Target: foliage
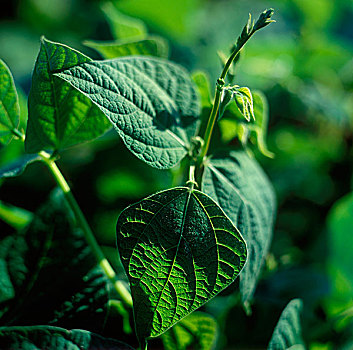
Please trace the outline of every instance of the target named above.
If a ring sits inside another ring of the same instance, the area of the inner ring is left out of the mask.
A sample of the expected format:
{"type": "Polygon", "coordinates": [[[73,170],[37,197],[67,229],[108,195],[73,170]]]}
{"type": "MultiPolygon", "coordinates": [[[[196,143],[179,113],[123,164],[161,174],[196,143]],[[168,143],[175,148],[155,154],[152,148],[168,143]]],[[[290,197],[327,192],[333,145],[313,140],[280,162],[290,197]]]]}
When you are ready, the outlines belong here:
{"type": "Polygon", "coordinates": [[[145,348],[185,349],[270,348],[346,349],[352,345],[352,282],[349,245],[351,228],[352,122],[352,46],[349,41],[351,5],[342,1],[315,0],[311,5],[298,0],[275,1],[277,23],[271,27],[273,10],[267,10],[241,27],[248,12],[256,12],[267,4],[260,0],[251,3],[190,1],[163,2],[159,0],[107,1],[74,0],[45,2],[24,0],[0,15],[11,20],[0,22],[0,83],[0,337],[0,348],[92,348],[131,348],[145,348]],[[58,43],[42,37],[37,54],[38,39],[43,33],[58,43]],[[54,181],[59,188],[47,199],[54,181]],[[280,308],[291,300],[279,318],[280,308]]]}

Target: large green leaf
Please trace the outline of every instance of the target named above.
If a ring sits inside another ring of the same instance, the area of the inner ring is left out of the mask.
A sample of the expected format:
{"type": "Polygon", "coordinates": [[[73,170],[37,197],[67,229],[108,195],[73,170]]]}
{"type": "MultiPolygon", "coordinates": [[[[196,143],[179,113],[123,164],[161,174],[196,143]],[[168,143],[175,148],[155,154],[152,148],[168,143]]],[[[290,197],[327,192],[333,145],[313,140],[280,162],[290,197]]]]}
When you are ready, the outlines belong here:
{"type": "Polygon", "coordinates": [[[112,123],[130,151],[150,165],[159,168],[170,168],[180,161],[187,154],[190,138],[195,134],[200,110],[198,95],[186,71],[181,67],[165,60],[149,57],[128,57],[111,60],[83,63],[57,74],[88,97],[101,109],[112,123]]]}
{"type": "Polygon", "coordinates": [[[0,279],[0,294],[6,291],[7,299],[0,305],[3,315],[2,324],[50,324],[63,326],[68,328],[82,326],[89,330],[100,330],[104,323],[108,309],[109,292],[107,282],[101,270],[95,269],[95,261],[80,231],[76,228],[70,213],[60,197],[56,195],[37,212],[32,222],[24,232],[19,232],[8,237],[0,243],[0,264],[2,272],[0,279]]]}
{"type": "Polygon", "coordinates": [[[48,326],[33,326],[29,327],[0,327],[0,348],[6,350],[14,349],[21,350],[56,350],[60,349],[81,350],[91,350],[95,349],[106,350],[133,350],[130,346],[116,340],[102,337],[96,334],[83,330],[78,329],[68,330],[63,328],[48,326]]]}
{"type": "Polygon", "coordinates": [[[0,168],[0,178],[14,177],[22,174],[28,165],[32,163],[37,161],[41,161],[43,159],[37,154],[31,154],[29,155],[24,155],[17,159],[13,162],[5,166],[0,168]]]}
{"type": "Polygon", "coordinates": [[[245,263],[246,257],[246,246],[239,232],[225,215],[221,209],[211,198],[199,191],[183,187],[179,187],[160,192],[150,196],[124,210],[118,219],[117,228],[117,241],[121,259],[130,282],[133,301],[136,332],[140,339],[158,336],[194,310],[201,306],[235,280],[245,263]]]}
{"type": "Polygon", "coordinates": [[[288,304],[282,313],[271,338],[268,348],[268,350],[284,350],[288,349],[295,350],[305,350],[305,346],[302,338],[301,329],[301,322],[300,317],[302,309],[302,301],[299,299],[295,299],[288,303],[288,304]]]}
{"type": "Polygon", "coordinates": [[[42,37],[40,51],[37,58],[32,78],[32,84],[29,96],[28,103],[29,112],[25,144],[26,151],[30,153],[34,153],[44,149],[49,149],[60,150],[77,144],[82,142],[91,140],[99,136],[107,130],[110,126],[106,119],[99,109],[87,98],[62,80],[54,76],[52,73],[61,69],[66,69],[85,62],[89,62],[91,59],[77,51],[72,49],[67,46],[49,41],[42,37]]]}
{"type": "Polygon", "coordinates": [[[141,55],[161,57],[167,58],[169,49],[167,41],[161,37],[155,36],[148,36],[145,38],[140,40],[127,42],[118,41],[114,42],[85,41],[84,44],[89,47],[93,48],[101,54],[104,59],[109,59],[126,56],[141,55]]]}
{"type": "Polygon", "coordinates": [[[19,106],[18,98],[15,86],[12,75],[9,69],[5,63],[0,59],[0,144],[7,144],[12,139],[13,135],[12,130],[17,129],[19,122],[20,111],[19,106]]]}
{"type": "Polygon", "coordinates": [[[217,337],[217,324],[214,318],[205,313],[196,311],[183,319],[162,335],[163,344],[165,350],[186,350],[191,348],[195,350],[209,350],[214,348],[217,337]]]}
{"type": "Polygon", "coordinates": [[[268,251],[272,236],[272,230],[275,211],[275,196],[271,184],[261,168],[254,159],[251,159],[244,151],[233,151],[220,154],[212,158],[205,168],[202,183],[202,188],[205,193],[209,195],[221,206],[224,211],[243,235],[248,247],[248,261],[240,276],[240,291],[244,302],[249,300],[252,297],[264,258],[268,251]]]}

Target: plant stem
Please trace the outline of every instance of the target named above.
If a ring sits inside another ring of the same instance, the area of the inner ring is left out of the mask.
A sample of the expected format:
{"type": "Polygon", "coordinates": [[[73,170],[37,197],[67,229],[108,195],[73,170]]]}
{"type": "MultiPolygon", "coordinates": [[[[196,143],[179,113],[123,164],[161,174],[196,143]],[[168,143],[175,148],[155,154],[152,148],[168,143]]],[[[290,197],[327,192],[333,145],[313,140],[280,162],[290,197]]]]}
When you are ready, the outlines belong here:
{"type": "Polygon", "coordinates": [[[116,291],[127,306],[132,307],[132,300],[131,295],[125,287],[122,282],[118,280],[115,272],[106,258],[97,242],[93,233],[77,202],[72,193],[70,187],[53,159],[51,159],[49,154],[43,151],[42,150],[39,154],[48,167],[57,183],[62,190],[69,205],[74,214],[78,224],[82,229],[87,242],[97,259],[99,265],[103,270],[106,275],[112,282],[116,291]]]}
{"type": "Polygon", "coordinates": [[[223,89],[225,83],[225,79],[232,63],[246,43],[255,32],[253,29],[248,35],[246,39],[241,42],[241,44],[237,44],[234,49],[232,53],[228,59],[217,82],[216,87],[214,101],[210,114],[205,132],[203,139],[204,139],[204,144],[201,150],[200,155],[198,159],[198,165],[202,164],[203,161],[207,154],[209,148],[211,137],[213,132],[214,126],[216,122],[223,89]]]}

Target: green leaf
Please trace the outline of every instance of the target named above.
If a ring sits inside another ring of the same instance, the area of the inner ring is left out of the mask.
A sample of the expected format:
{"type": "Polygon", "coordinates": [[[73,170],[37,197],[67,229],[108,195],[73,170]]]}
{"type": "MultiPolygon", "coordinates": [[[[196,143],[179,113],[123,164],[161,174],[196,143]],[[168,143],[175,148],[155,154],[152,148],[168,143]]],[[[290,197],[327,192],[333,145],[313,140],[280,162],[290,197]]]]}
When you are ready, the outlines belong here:
{"type": "Polygon", "coordinates": [[[202,190],[216,201],[222,208],[243,236],[247,244],[248,250],[248,261],[244,269],[240,275],[239,281],[241,294],[243,302],[250,300],[253,294],[260,272],[261,267],[269,248],[272,236],[273,223],[275,212],[275,196],[271,183],[261,168],[255,160],[250,158],[244,151],[233,151],[221,153],[212,158],[204,169],[202,184],[202,190]]]}
{"type": "Polygon", "coordinates": [[[327,218],[327,225],[328,229],[327,238],[327,260],[326,264],[331,281],[331,291],[330,296],[325,302],[328,313],[332,315],[336,315],[344,310],[353,306],[353,302],[352,298],[353,292],[353,272],[351,266],[353,255],[351,247],[353,243],[352,231],[353,223],[353,192],[338,200],[331,209],[327,218]]]}
{"type": "Polygon", "coordinates": [[[217,322],[209,315],[202,312],[194,312],[183,319],[162,335],[162,339],[165,350],[186,350],[191,348],[195,350],[208,350],[214,348],[217,337],[217,322]]]}
{"type": "Polygon", "coordinates": [[[140,39],[145,38],[147,34],[147,30],[146,26],[143,21],[123,14],[110,2],[107,2],[101,5],[101,9],[103,12],[107,21],[108,21],[112,34],[115,39],[140,39]]]}
{"type": "MultiPolygon", "coordinates": [[[[61,196],[56,195],[39,210],[25,232],[18,232],[6,238],[0,245],[0,261],[6,274],[1,274],[0,285],[9,285],[5,282],[10,280],[15,294],[4,303],[0,305],[2,316],[2,324],[8,324],[16,322],[18,324],[53,324],[71,328],[80,325],[91,331],[100,330],[104,324],[108,309],[109,292],[107,282],[101,271],[95,269],[95,260],[83,237],[81,231],[75,228],[74,222],[61,196]],[[1,250],[1,246],[8,248],[1,250]]],[[[8,286],[5,290],[10,290],[8,286]]]]}
{"type": "Polygon", "coordinates": [[[60,78],[64,79],[88,97],[99,107],[112,123],[130,151],[140,159],[152,166],[159,168],[169,168],[175,165],[187,154],[191,137],[195,135],[200,109],[198,95],[186,71],[180,66],[162,59],[147,57],[128,57],[105,61],[94,61],[78,65],[57,74],[60,78]]]}
{"type": "Polygon", "coordinates": [[[133,301],[136,332],[139,339],[158,336],[194,310],[201,306],[235,280],[246,262],[246,246],[240,234],[216,203],[208,196],[197,190],[182,187],[178,187],[154,194],[129,207],[122,212],[117,222],[117,241],[121,259],[130,282],[133,301]]]}
{"type": "Polygon", "coordinates": [[[3,349],[39,350],[43,349],[48,350],[68,349],[73,350],[89,350],[93,349],[108,350],[133,350],[130,346],[116,340],[102,337],[89,331],[77,329],[69,330],[63,328],[48,326],[30,326],[26,327],[0,327],[0,347],[3,349]]]}
{"type": "Polygon", "coordinates": [[[201,97],[201,104],[202,108],[211,108],[212,106],[212,99],[210,89],[210,84],[208,75],[205,72],[201,71],[196,71],[192,74],[192,78],[196,85],[198,89],[199,93],[201,97]]]}
{"type": "Polygon", "coordinates": [[[123,41],[109,42],[87,41],[84,42],[85,45],[94,49],[101,54],[102,57],[106,59],[111,59],[126,56],[140,55],[143,56],[151,56],[162,57],[167,58],[169,53],[168,43],[164,38],[157,36],[149,36],[144,39],[136,41],[122,42],[123,41]]]}
{"type": "Polygon", "coordinates": [[[288,304],[282,313],[274,331],[267,350],[283,350],[287,349],[300,350],[304,350],[305,348],[301,333],[301,325],[300,316],[302,309],[302,301],[299,299],[295,299],[288,303],[288,304]]]}
{"type": "Polygon", "coordinates": [[[0,201],[0,220],[1,220],[5,222],[9,225],[13,227],[17,230],[23,229],[24,228],[30,223],[33,218],[33,213],[30,212],[24,209],[17,207],[11,205],[0,201]]]}
{"type": "Polygon", "coordinates": [[[96,138],[106,131],[110,126],[106,119],[99,109],[87,98],[62,80],[54,76],[52,73],[61,69],[66,69],[85,62],[89,62],[91,59],[77,51],[72,49],[67,46],[49,41],[42,37],[40,51],[35,66],[32,78],[32,86],[29,94],[28,105],[29,110],[28,121],[25,144],[25,148],[28,153],[35,153],[44,149],[49,149],[60,150],[96,138]]]}
{"type": "Polygon", "coordinates": [[[0,143],[5,145],[10,142],[14,135],[12,130],[17,129],[19,124],[19,119],[20,113],[18,97],[12,75],[9,69],[5,63],[0,59],[0,143]]]}
{"type": "Polygon", "coordinates": [[[25,155],[21,157],[12,163],[0,168],[0,178],[14,177],[22,174],[28,165],[32,163],[37,161],[41,161],[43,159],[37,154],[32,154],[28,155],[25,155]]]}
{"type": "Polygon", "coordinates": [[[245,87],[239,87],[241,88],[237,88],[234,92],[234,99],[241,113],[248,122],[252,117],[255,121],[255,118],[253,108],[253,100],[251,92],[249,88],[245,87]]]}
{"type": "Polygon", "coordinates": [[[254,118],[248,122],[243,122],[243,117],[239,109],[225,100],[223,104],[223,110],[220,109],[220,118],[224,112],[224,117],[219,121],[219,125],[221,132],[221,138],[224,143],[228,143],[236,137],[240,140],[244,147],[247,148],[248,141],[256,145],[261,153],[267,157],[273,158],[274,154],[267,149],[266,139],[269,115],[268,108],[268,103],[264,94],[259,91],[255,91],[252,93],[253,101],[253,108],[254,118]]]}

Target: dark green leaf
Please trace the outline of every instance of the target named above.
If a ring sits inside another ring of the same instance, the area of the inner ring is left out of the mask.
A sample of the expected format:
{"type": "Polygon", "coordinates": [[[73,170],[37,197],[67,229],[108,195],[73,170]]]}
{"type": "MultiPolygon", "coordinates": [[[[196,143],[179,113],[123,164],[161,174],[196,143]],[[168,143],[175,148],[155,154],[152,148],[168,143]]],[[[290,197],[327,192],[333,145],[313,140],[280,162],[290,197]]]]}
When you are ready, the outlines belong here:
{"type": "Polygon", "coordinates": [[[147,30],[146,26],[143,21],[123,14],[110,2],[106,2],[101,5],[101,8],[109,24],[112,34],[115,39],[140,39],[144,38],[147,34],[147,30]]]}
{"type": "Polygon", "coordinates": [[[202,312],[194,312],[183,319],[162,335],[163,344],[165,350],[186,350],[191,348],[195,350],[209,350],[214,348],[217,337],[217,322],[209,315],[202,312]]]}
{"type": "Polygon", "coordinates": [[[29,327],[4,327],[0,328],[0,345],[1,349],[8,350],[12,349],[21,350],[56,350],[60,349],[81,350],[91,350],[95,349],[106,350],[133,350],[130,346],[116,340],[105,338],[93,333],[83,330],[78,329],[68,330],[63,328],[47,326],[33,326],[29,327]]]}
{"type": "Polygon", "coordinates": [[[254,31],[258,30],[270,24],[271,23],[275,22],[275,20],[271,20],[272,15],[273,17],[274,11],[273,9],[268,9],[264,11],[260,14],[260,15],[254,26],[254,31]]]}
{"type": "Polygon", "coordinates": [[[40,209],[25,232],[19,232],[9,237],[4,241],[8,248],[4,250],[1,258],[3,269],[7,271],[7,279],[11,281],[15,294],[13,298],[8,298],[5,304],[1,305],[1,309],[7,311],[3,316],[2,323],[9,324],[16,322],[18,324],[52,324],[71,328],[80,325],[90,330],[100,330],[105,321],[109,294],[107,282],[101,271],[91,269],[95,267],[95,261],[80,231],[76,229],[70,213],[60,197],[56,196],[40,209]]]}
{"type": "Polygon", "coordinates": [[[271,184],[261,168],[254,159],[251,159],[244,151],[233,151],[221,154],[212,158],[205,168],[203,177],[202,186],[203,191],[210,196],[221,206],[224,211],[243,235],[248,247],[248,261],[244,269],[240,275],[240,291],[244,302],[250,300],[253,294],[260,271],[262,265],[269,248],[272,236],[273,223],[275,211],[275,196],[271,184]]]}
{"type": "Polygon", "coordinates": [[[86,41],[84,43],[85,45],[94,49],[101,54],[104,59],[109,59],[126,56],[141,55],[161,57],[167,58],[169,49],[167,41],[161,37],[155,36],[149,36],[143,39],[137,41],[125,42],[121,41],[113,42],[108,42],[86,41]]]}
{"type": "Polygon", "coordinates": [[[282,313],[274,331],[267,350],[287,350],[285,349],[305,350],[305,346],[302,339],[301,330],[301,323],[300,316],[302,309],[302,301],[299,299],[294,299],[288,304],[282,313]]]}
{"type": "Polygon", "coordinates": [[[121,259],[130,282],[133,300],[136,331],[140,340],[161,334],[185,316],[201,306],[235,280],[245,263],[246,257],[246,246],[240,234],[220,208],[211,198],[199,191],[183,187],[179,187],[157,193],[125,209],[119,217],[117,225],[117,241],[121,259]]]}
{"type": "Polygon", "coordinates": [[[198,95],[186,71],[181,67],[165,60],[149,57],[128,57],[105,61],[89,62],[76,66],[57,74],[88,97],[101,109],[112,123],[128,148],[133,153],[140,159],[152,166],[160,168],[170,168],[179,162],[188,152],[190,138],[195,135],[200,109],[198,95]]]}
{"type": "Polygon", "coordinates": [[[12,139],[13,135],[12,130],[17,129],[19,122],[20,111],[19,106],[18,98],[15,86],[12,75],[9,69],[5,63],[0,59],[0,144],[7,144],[12,139]]]}
{"type": "Polygon", "coordinates": [[[60,150],[77,144],[82,142],[91,140],[99,136],[107,130],[110,126],[103,114],[90,100],[68,84],[51,73],[61,69],[66,69],[85,62],[89,62],[91,59],[77,51],[72,49],[67,46],[49,41],[42,37],[40,51],[35,66],[32,78],[32,84],[29,96],[28,105],[29,111],[25,145],[27,153],[35,153],[44,149],[49,149],[60,150]]]}
{"type": "Polygon", "coordinates": [[[18,176],[22,174],[27,166],[32,163],[37,161],[41,161],[42,158],[37,154],[33,154],[29,155],[25,155],[21,157],[12,163],[3,167],[0,168],[0,178],[4,178],[18,176]]]}

